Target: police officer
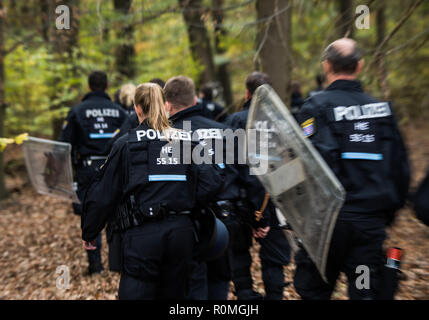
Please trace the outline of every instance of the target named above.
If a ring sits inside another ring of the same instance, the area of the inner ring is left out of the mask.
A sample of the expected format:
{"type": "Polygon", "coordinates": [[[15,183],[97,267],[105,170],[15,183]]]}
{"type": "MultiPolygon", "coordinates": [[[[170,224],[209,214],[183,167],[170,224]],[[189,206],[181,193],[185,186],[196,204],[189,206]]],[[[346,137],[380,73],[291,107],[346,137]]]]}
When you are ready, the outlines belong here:
{"type": "MultiPolygon", "coordinates": [[[[257,223],[253,225],[253,235],[261,245],[259,254],[261,259],[262,273],[266,294],[265,299],[270,300],[281,300],[283,296],[284,280],[283,266],[290,262],[290,248],[276,215],[276,210],[272,202],[268,200],[268,205],[262,210],[264,218],[257,223]]],[[[249,248],[251,245],[251,238],[247,241],[243,241],[243,245],[240,251],[240,255],[236,258],[237,270],[233,280],[236,288],[238,299],[253,299],[259,295],[252,291],[252,281],[250,275],[251,258],[249,252],[249,248]]],[[[245,129],[252,97],[257,88],[262,85],[270,82],[268,75],[260,72],[254,72],[246,78],[246,90],[245,94],[246,102],[244,105],[243,110],[233,114],[227,119],[226,124],[230,126],[234,129],[245,129]]],[[[242,191],[247,199],[243,204],[248,203],[241,209],[250,212],[261,211],[266,195],[265,190],[255,176],[247,175],[248,181],[242,185],[242,191]]],[[[245,239],[246,235],[245,233],[241,236],[245,239]]]]}
{"type": "MultiPolygon", "coordinates": [[[[85,191],[92,178],[98,170],[99,166],[103,164],[110,150],[110,145],[108,142],[113,136],[116,130],[120,127],[127,117],[124,111],[117,104],[113,103],[105,92],[108,86],[107,75],[103,72],[99,71],[95,71],[90,74],[88,81],[91,92],[84,97],[82,102],[71,109],[64,123],[62,132],[59,140],[70,143],[72,146],[73,164],[77,186],[77,194],[81,202],[85,191]]],[[[89,267],[89,274],[98,273],[103,269],[101,259],[100,249],[101,243],[101,234],[97,236],[98,249],[88,253],[89,267]]],[[[82,210],[81,205],[72,204],[76,214],[82,214],[82,210]]]]}
{"type": "Polygon", "coordinates": [[[323,56],[323,66],[329,85],[324,91],[308,98],[302,108],[298,118],[304,133],[312,142],[341,182],[347,193],[345,203],[340,212],[332,238],[328,259],[326,272],[328,283],[323,281],[314,264],[303,249],[298,252],[295,259],[297,265],[294,279],[295,288],[303,299],[329,299],[331,295],[340,272],[345,272],[349,282],[348,291],[350,299],[375,299],[382,290],[380,276],[383,271],[384,258],[382,247],[386,235],[385,230],[387,224],[392,221],[395,211],[402,207],[406,198],[409,181],[409,167],[405,148],[390,103],[381,102],[365,94],[360,84],[356,79],[363,66],[360,52],[354,40],[343,38],[334,42],[327,47],[323,56]],[[370,276],[369,287],[357,287],[356,278],[362,273],[358,271],[357,266],[366,266],[370,276]]]}
{"type": "Polygon", "coordinates": [[[134,105],[134,98],[136,87],[133,83],[129,83],[124,85],[120,88],[119,95],[119,103],[120,105],[129,116],[135,114],[134,105]]]}
{"type": "MultiPolygon", "coordinates": [[[[193,138],[204,147],[203,149],[208,161],[216,163],[216,153],[226,156],[223,132],[228,127],[207,118],[203,114],[202,106],[196,103],[195,88],[192,79],[184,76],[177,76],[168,80],[164,88],[167,110],[170,116],[170,120],[173,126],[193,133],[193,138]]],[[[231,251],[227,252],[219,258],[205,262],[195,259],[194,264],[193,281],[191,287],[190,299],[226,300],[229,292],[229,282],[231,278],[231,251]]],[[[222,189],[207,206],[216,213],[217,217],[226,224],[230,235],[230,243],[233,243],[234,226],[236,222],[235,202],[239,199],[239,188],[237,182],[239,171],[234,164],[227,164],[223,156],[217,163],[225,173],[225,183],[222,189]]]]}
{"type": "MultiPolygon", "coordinates": [[[[120,129],[117,135],[112,140],[112,144],[123,135],[130,129],[136,128],[139,124],[139,120],[133,106],[133,102],[135,90],[135,86],[133,90],[129,85],[124,85],[121,89],[119,95],[122,99],[120,103],[123,106],[127,104],[124,100],[132,102],[132,107],[129,106],[125,108],[128,110],[129,119],[126,120],[120,129]]],[[[158,84],[162,89],[166,83],[162,79],[158,78],[154,78],[149,81],[150,83],[158,84]]]]}
{"type": "Polygon", "coordinates": [[[162,89],[156,84],[146,83],[137,87],[135,98],[135,109],[141,123],[137,128],[131,130],[115,143],[109,157],[86,194],[82,222],[82,236],[86,250],[93,249],[96,237],[108,221],[115,224],[117,228],[123,232],[123,267],[119,289],[119,299],[182,299],[187,296],[188,278],[195,240],[191,212],[199,201],[205,201],[222,187],[223,179],[221,172],[211,164],[194,165],[188,158],[191,139],[188,133],[171,128],[165,111],[162,89]]]}
{"type": "Polygon", "coordinates": [[[201,114],[209,119],[214,120],[220,122],[224,122],[227,116],[227,114],[222,106],[217,103],[213,101],[213,88],[208,83],[201,88],[199,95],[198,102],[201,106],[201,114]]]}

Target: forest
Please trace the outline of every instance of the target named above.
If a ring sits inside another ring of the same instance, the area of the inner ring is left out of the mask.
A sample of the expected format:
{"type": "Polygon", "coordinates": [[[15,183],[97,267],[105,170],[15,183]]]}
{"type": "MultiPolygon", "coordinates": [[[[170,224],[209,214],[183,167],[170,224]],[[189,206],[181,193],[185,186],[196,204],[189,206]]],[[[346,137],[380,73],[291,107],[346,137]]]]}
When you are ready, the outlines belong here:
{"type": "MultiPolygon", "coordinates": [[[[156,77],[166,80],[173,75],[185,74],[193,78],[199,86],[212,82],[218,89],[217,99],[231,111],[239,109],[243,103],[244,79],[252,70],[260,70],[269,74],[278,93],[288,106],[292,82],[299,82],[305,95],[316,86],[314,77],[321,72],[320,56],[327,44],[339,37],[346,36],[356,39],[364,52],[366,65],[362,79],[367,91],[377,97],[393,101],[401,121],[408,122],[426,115],[429,102],[428,84],[429,30],[427,23],[429,5],[427,1],[414,1],[292,0],[260,1],[252,0],[225,1],[181,0],[146,1],[142,0],[76,0],[58,1],[42,0],[14,1],[1,1],[0,34],[0,137],[10,137],[26,132],[32,135],[56,138],[69,108],[81,99],[87,90],[87,77],[91,70],[100,69],[109,73],[111,95],[126,82],[142,83],[156,77]],[[64,4],[69,10],[68,29],[59,29],[55,26],[63,11],[55,9],[64,4]],[[360,20],[368,19],[368,26],[356,27],[360,20]],[[356,11],[358,5],[366,5],[369,11],[356,11]]],[[[4,187],[0,187],[0,196],[5,193],[4,187]]]]}
{"type": "MultiPolygon", "coordinates": [[[[48,215],[59,223],[67,222],[70,209],[66,204],[43,198],[31,190],[19,146],[14,145],[15,138],[23,134],[57,140],[63,121],[71,107],[77,104],[88,91],[87,77],[93,69],[105,71],[109,78],[108,92],[111,97],[125,83],[140,84],[154,78],[166,79],[181,74],[192,77],[198,89],[207,83],[215,87],[215,99],[230,114],[241,109],[244,102],[245,77],[255,70],[263,71],[272,78],[273,87],[288,108],[293,87],[299,85],[304,98],[317,87],[316,76],[322,73],[321,54],[328,44],[341,37],[349,37],[356,40],[362,51],[365,64],[360,79],[366,92],[379,99],[391,101],[410,150],[414,188],[424,175],[428,161],[429,132],[426,123],[429,113],[429,1],[419,0],[166,0],[159,1],[142,0],[0,0],[0,199],[4,199],[0,205],[2,233],[12,237],[14,232],[5,227],[13,221],[12,212],[23,219],[18,222],[18,235],[32,226],[24,219],[35,209],[36,220],[43,216],[44,204],[60,211],[48,215]],[[33,209],[30,199],[35,197],[41,201],[33,209]]],[[[427,243],[429,236],[427,229],[406,208],[400,215],[399,223],[403,228],[392,229],[390,235],[405,247],[418,247],[409,257],[423,262],[413,266],[417,271],[410,271],[399,297],[405,299],[429,298],[427,267],[429,257],[419,241],[407,243],[407,233],[413,233],[427,243]]],[[[81,288],[63,295],[47,290],[37,293],[24,285],[14,289],[8,284],[0,285],[0,298],[85,298],[81,288]]],[[[107,273],[97,281],[90,298],[114,299],[117,277],[107,273]],[[106,278],[114,283],[104,286],[106,278]]],[[[65,227],[59,249],[72,248],[71,234],[78,235],[77,220],[65,227]]],[[[47,288],[51,271],[43,261],[33,266],[40,274],[41,284],[47,288]]],[[[5,259],[13,253],[0,253],[0,265],[8,265],[5,259]]],[[[285,298],[297,298],[296,292],[287,287],[285,298]]],[[[10,270],[2,276],[17,279],[15,271],[10,270]]],[[[21,248],[27,247],[31,238],[18,243],[21,248]]],[[[336,297],[342,300],[345,289],[341,287],[336,297]]],[[[48,246],[41,237],[39,247],[48,246]]],[[[49,254],[50,259],[59,259],[57,254],[49,254]]],[[[53,221],[42,228],[51,229],[53,221]]],[[[0,241],[6,246],[7,237],[0,241]]],[[[253,272],[260,272],[257,264],[253,272]]],[[[79,263],[75,263],[73,268],[79,268],[79,263]]],[[[28,252],[33,257],[38,253],[28,252]]]]}

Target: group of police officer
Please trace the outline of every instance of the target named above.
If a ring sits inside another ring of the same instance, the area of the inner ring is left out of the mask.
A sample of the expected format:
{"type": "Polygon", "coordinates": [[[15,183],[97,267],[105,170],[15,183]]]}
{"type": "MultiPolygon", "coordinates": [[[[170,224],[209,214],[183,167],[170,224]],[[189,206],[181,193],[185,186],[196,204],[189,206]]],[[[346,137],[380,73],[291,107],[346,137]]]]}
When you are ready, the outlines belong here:
{"type": "MultiPolygon", "coordinates": [[[[196,164],[183,153],[172,164],[159,158],[164,153],[169,155],[190,142],[190,151],[220,137],[210,136],[189,142],[183,133],[201,130],[245,129],[252,97],[259,86],[270,83],[269,76],[255,71],[246,78],[245,103],[242,110],[227,117],[223,123],[214,120],[223,114],[220,106],[214,103],[208,89],[197,100],[193,80],[184,76],[173,77],[164,84],[154,81],[134,88],[132,104],[124,107],[112,102],[105,92],[108,86],[106,73],[95,71],[89,77],[90,93],[85,96],[82,103],[72,108],[65,122],[60,140],[71,143],[78,196],[84,205],[74,207],[76,213],[82,214],[82,237],[88,253],[90,274],[101,272],[101,231],[107,224],[108,240],[113,254],[109,258],[112,270],[121,272],[119,299],[227,299],[230,281],[234,282],[235,294],[241,300],[282,299],[285,282],[283,268],[291,259],[290,248],[276,214],[276,209],[257,178],[250,175],[248,166],[215,161],[211,164],[196,164]],[[229,242],[227,249],[215,257],[207,257],[203,239],[214,217],[221,220],[228,230],[229,242]],[[249,250],[255,238],[259,243],[265,297],[254,290],[250,269],[252,260],[249,250]],[[263,211],[263,219],[255,219],[255,211],[263,211]]],[[[295,255],[296,268],[293,285],[303,299],[329,299],[340,272],[345,272],[349,282],[349,296],[353,299],[380,299],[384,286],[385,272],[383,246],[386,226],[392,223],[396,211],[403,206],[407,196],[410,175],[406,150],[396,123],[392,106],[366,95],[357,79],[363,64],[358,46],[352,39],[339,39],[328,46],[323,55],[323,66],[328,87],[310,95],[295,117],[303,130],[343,185],[347,193],[345,204],[340,212],[332,238],[327,265],[327,283],[323,280],[314,264],[302,247],[295,255]],[[367,265],[370,271],[371,287],[360,289],[355,286],[358,265],[367,265]]]]}

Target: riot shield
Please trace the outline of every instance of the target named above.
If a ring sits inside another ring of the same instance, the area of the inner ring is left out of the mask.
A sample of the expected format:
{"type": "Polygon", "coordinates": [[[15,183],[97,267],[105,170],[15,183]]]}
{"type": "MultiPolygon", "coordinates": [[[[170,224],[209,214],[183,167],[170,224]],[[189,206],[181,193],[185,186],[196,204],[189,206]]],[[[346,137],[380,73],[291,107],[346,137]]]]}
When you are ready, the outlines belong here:
{"type": "Polygon", "coordinates": [[[73,188],[73,179],[71,163],[71,144],[31,137],[29,137],[23,144],[23,149],[26,166],[29,177],[33,186],[39,193],[78,203],[80,202],[73,188]]]}
{"type": "Polygon", "coordinates": [[[286,218],[288,223],[299,238],[322,276],[326,282],[325,271],[331,237],[339,211],[343,204],[345,197],[345,192],[341,184],[317,151],[303,135],[302,130],[274,90],[268,85],[263,85],[257,89],[253,96],[247,124],[247,135],[248,147],[247,154],[252,174],[256,174],[276,206],[286,218]],[[258,151],[251,153],[250,149],[258,151]],[[258,163],[258,166],[252,164],[258,163]]]}

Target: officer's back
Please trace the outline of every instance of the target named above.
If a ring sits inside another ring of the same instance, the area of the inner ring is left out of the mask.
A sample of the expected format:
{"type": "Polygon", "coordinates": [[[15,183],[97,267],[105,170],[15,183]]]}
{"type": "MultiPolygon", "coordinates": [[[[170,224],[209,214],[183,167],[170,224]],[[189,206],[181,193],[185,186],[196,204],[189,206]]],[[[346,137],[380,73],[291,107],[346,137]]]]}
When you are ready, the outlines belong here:
{"type": "MultiPolygon", "coordinates": [[[[215,200],[231,200],[239,198],[239,189],[236,181],[238,176],[238,172],[235,166],[230,163],[225,165],[224,158],[228,156],[224,150],[226,147],[226,141],[224,137],[224,130],[228,128],[224,125],[205,116],[202,105],[196,103],[196,99],[192,80],[186,77],[180,76],[172,78],[168,81],[164,88],[167,102],[170,107],[170,120],[175,128],[183,129],[188,131],[192,131],[194,139],[203,143],[207,158],[214,158],[225,171],[225,181],[223,189],[217,196],[215,200]],[[216,157],[216,152],[221,155],[223,157],[216,157]],[[180,92],[180,95],[175,93],[180,92]],[[188,106],[194,104],[194,106],[188,106]]],[[[238,156],[236,151],[233,156],[238,156]]]]}
{"type": "Polygon", "coordinates": [[[395,211],[403,205],[406,196],[409,176],[407,158],[404,145],[398,130],[391,105],[387,102],[382,102],[364,93],[361,84],[356,80],[339,79],[334,81],[323,91],[308,98],[303,106],[298,118],[304,130],[304,135],[310,138],[325,159],[334,171],[346,190],[347,194],[343,212],[366,212],[395,211]]]}
{"type": "MultiPolygon", "coordinates": [[[[234,113],[227,118],[225,122],[226,125],[234,130],[243,129],[245,131],[253,94],[258,87],[264,84],[272,84],[267,74],[260,72],[253,72],[246,78],[245,85],[246,89],[245,94],[245,102],[241,111],[234,113]]],[[[242,188],[247,190],[247,193],[253,196],[248,198],[255,210],[259,210],[260,206],[263,201],[265,195],[265,191],[256,176],[247,174],[242,177],[243,179],[242,184],[243,182],[242,188]]],[[[259,224],[265,227],[267,223],[275,225],[279,223],[274,213],[274,206],[270,200],[269,204],[263,218],[259,224]]]]}
{"type": "Polygon", "coordinates": [[[115,132],[122,124],[125,120],[127,116],[123,109],[112,101],[105,91],[108,85],[105,72],[93,71],[89,77],[89,85],[91,92],[85,95],[81,103],[73,107],[70,111],[64,124],[60,140],[71,143],[74,150],[81,158],[92,156],[106,156],[110,150],[110,144],[105,143],[114,136],[115,132]]]}

